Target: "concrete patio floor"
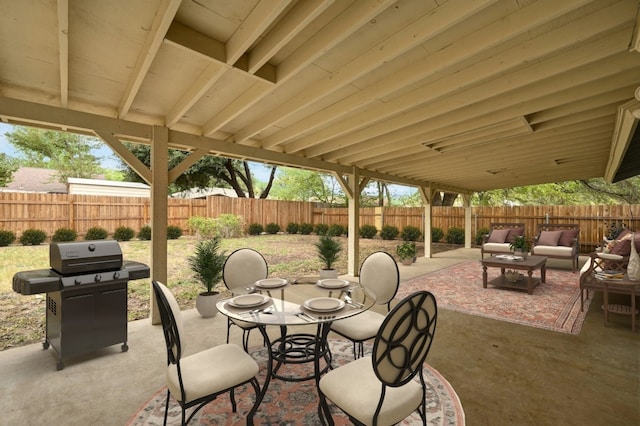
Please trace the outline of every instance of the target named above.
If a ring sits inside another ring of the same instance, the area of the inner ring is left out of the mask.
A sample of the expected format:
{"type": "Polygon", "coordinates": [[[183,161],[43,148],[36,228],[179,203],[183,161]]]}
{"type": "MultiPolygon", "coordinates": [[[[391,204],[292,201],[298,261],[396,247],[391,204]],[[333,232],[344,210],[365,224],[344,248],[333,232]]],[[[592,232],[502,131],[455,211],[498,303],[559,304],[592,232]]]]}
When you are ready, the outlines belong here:
{"type": "MultiPolygon", "coordinates": [[[[440,311],[436,337],[427,361],[444,375],[456,390],[463,404],[468,425],[640,425],[640,333],[631,333],[629,317],[613,317],[609,326],[604,328],[601,308],[602,296],[597,292],[579,336],[575,336],[444,310],[440,311]]],[[[0,402],[2,409],[0,424],[5,425],[123,425],[152,396],[163,386],[166,356],[161,328],[146,319],[129,323],[129,352],[121,353],[119,345],[67,362],[64,370],[55,371],[56,359],[52,350],[43,350],[40,343],[0,352],[0,402]]],[[[196,351],[225,342],[226,320],[221,314],[211,319],[203,319],[193,309],[183,311],[190,351],[196,351]]],[[[421,258],[411,266],[399,266],[402,281],[463,261],[480,258],[479,249],[459,249],[435,255],[432,259],[421,258]]],[[[239,329],[233,328],[232,339],[240,343],[239,329]]],[[[259,333],[252,333],[253,344],[261,344],[259,333]]],[[[550,262],[549,266],[565,268],[564,264],[550,262]]]]}

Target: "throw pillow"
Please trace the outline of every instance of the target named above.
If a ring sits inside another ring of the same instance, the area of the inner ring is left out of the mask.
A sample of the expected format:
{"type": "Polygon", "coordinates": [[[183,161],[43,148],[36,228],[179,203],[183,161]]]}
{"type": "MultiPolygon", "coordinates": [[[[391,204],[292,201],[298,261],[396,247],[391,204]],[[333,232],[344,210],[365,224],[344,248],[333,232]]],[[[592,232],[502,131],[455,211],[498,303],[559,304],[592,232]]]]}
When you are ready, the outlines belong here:
{"type": "MultiPolygon", "coordinates": [[[[631,239],[633,234],[629,232],[624,235],[621,239],[615,240],[615,244],[613,246],[610,250],[610,254],[615,254],[623,256],[629,256],[631,252],[631,239]]],[[[636,234],[635,240],[636,250],[640,249],[640,234],[636,234]]]]}
{"type": "Polygon", "coordinates": [[[540,236],[538,239],[537,245],[553,246],[557,246],[563,231],[541,231],[540,236]]]}
{"type": "Polygon", "coordinates": [[[574,229],[570,230],[563,230],[560,238],[558,242],[558,246],[562,246],[571,247],[573,244],[573,240],[577,237],[579,233],[579,229],[574,229]]]}
{"type": "Polygon", "coordinates": [[[524,228],[513,228],[509,230],[509,233],[505,242],[512,243],[515,239],[516,236],[522,236],[524,233],[524,228]]]}
{"type": "Polygon", "coordinates": [[[504,243],[506,240],[509,233],[509,229],[495,229],[491,231],[491,232],[488,239],[488,242],[493,243],[504,243]]]}

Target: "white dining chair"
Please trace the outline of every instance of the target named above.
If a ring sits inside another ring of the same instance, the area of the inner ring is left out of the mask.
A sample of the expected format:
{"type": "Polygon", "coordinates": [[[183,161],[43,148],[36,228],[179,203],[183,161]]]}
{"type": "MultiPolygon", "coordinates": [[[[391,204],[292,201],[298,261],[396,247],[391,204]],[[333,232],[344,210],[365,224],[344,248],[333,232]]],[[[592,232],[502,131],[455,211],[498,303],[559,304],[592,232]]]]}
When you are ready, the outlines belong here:
{"type": "Polygon", "coordinates": [[[410,295],[397,304],[386,317],[375,338],[371,355],[357,359],[330,371],[319,380],[319,402],[318,411],[322,424],[334,425],[328,401],[330,401],[347,415],[355,425],[392,425],[398,423],[417,411],[421,418],[422,424],[426,426],[425,384],[423,374],[423,365],[433,340],[437,321],[437,304],[434,295],[426,291],[420,291],[410,295]]]}
{"type": "Polygon", "coordinates": [[[255,391],[255,401],[247,417],[252,418],[256,411],[261,400],[259,383],[256,377],[260,369],[254,359],[236,344],[223,344],[184,357],[185,345],[185,335],[180,309],[172,292],[163,284],[156,281],[151,281],[158,304],[167,350],[167,370],[166,375],[168,391],[165,406],[164,424],[166,424],[171,394],[177,400],[182,410],[181,424],[186,425],[200,409],[223,393],[230,393],[232,411],[236,412],[237,407],[235,399],[234,390],[239,386],[250,383],[255,391]],[[185,410],[196,407],[187,418],[185,410]]]}
{"type": "MultiPolygon", "coordinates": [[[[241,248],[232,252],[227,258],[223,267],[223,281],[226,287],[234,294],[245,293],[251,288],[255,286],[256,281],[267,278],[268,274],[268,266],[266,260],[258,251],[248,248],[241,248]]],[[[226,342],[229,343],[230,335],[230,329],[234,325],[238,327],[242,330],[242,344],[245,350],[248,351],[248,343],[250,332],[258,326],[254,323],[236,320],[227,318],[227,333],[226,342]]]]}
{"type": "MultiPolygon", "coordinates": [[[[360,283],[364,289],[375,296],[375,305],[385,306],[388,313],[391,307],[391,303],[397,292],[399,284],[399,272],[396,260],[388,253],[380,251],[371,254],[364,260],[360,268],[359,277],[360,283]]],[[[386,316],[374,311],[368,310],[357,315],[333,322],[331,326],[332,331],[353,342],[354,359],[364,355],[364,342],[373,339],[376,335],[386,316]]]]}

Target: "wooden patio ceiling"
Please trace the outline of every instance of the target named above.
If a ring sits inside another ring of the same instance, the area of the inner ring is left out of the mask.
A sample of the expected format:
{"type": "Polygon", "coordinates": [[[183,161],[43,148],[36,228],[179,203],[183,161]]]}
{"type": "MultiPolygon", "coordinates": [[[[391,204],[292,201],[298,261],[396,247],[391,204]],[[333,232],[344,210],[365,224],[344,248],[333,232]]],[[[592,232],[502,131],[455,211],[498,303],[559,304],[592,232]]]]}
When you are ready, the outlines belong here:
{"type": "Polygon", "coordinates": [[[169,146],[233,157],[341,173],[357,168],[362,177],[463,192],[596,177],[614,179],[630,146],[640,113],[640,44],[637,0],[497,0],[228,0],[22,0],[3,1],[0,22],[0,117],[4,122],[32,124],[98,134],[119,151],[119,138],[151,142],[151,126],[169,127],[169,146]]]}

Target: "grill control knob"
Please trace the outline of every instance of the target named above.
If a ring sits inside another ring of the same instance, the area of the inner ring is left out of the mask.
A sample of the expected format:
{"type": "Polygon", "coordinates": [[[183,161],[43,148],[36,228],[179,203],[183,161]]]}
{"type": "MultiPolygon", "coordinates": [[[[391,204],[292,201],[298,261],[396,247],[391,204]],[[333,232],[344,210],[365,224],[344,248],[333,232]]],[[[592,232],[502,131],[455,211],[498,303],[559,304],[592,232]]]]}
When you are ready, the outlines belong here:
{"type": "Polygon", "coordinates": [[[79,285],[82,284],[82,280],[80,278],[76,278],[74,281],[75,285],[79,285]]]}
{"type": "Polygon", "coordinates": [[[121,272],[118,271],[114,272],[113,277],[114,280],[116,280],[120,278],[120,273],[121,272]]]}
{"type": "Polygon", "coordinates": [[[99,274],[98,273],[95,277],[95,282],[100,282],[102,280],[102,276],[99,274]]]}

